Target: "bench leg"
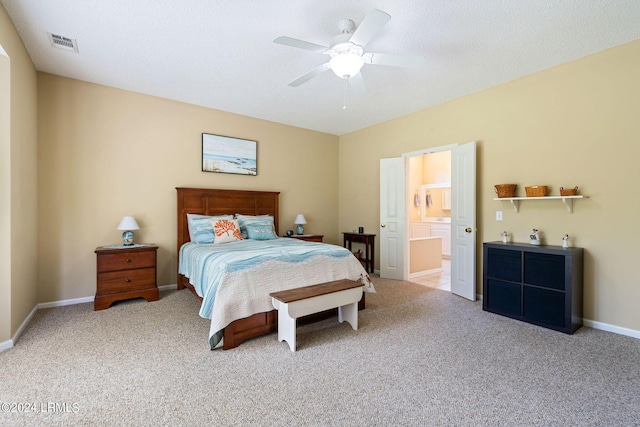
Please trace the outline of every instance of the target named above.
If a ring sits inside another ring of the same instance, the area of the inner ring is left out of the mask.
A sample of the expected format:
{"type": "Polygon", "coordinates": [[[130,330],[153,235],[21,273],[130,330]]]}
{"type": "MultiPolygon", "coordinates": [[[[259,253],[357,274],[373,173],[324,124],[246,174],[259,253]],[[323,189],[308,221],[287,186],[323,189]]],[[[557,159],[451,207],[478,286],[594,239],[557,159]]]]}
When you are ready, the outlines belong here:
{"type": "Polygon", "coordinates": [[[281,303],[278,309],[278,338],[279,342],[286,340],[290,347],[291,351],[296,352],[296,319],[289,316],[287,304],[281,303]]]}
{"type": "Polygon", "coordinates": [[[347,321],[351,325],[354,330],[358,330],[358,302],[338,307],[338,319],[340,323],[347,321]]]}

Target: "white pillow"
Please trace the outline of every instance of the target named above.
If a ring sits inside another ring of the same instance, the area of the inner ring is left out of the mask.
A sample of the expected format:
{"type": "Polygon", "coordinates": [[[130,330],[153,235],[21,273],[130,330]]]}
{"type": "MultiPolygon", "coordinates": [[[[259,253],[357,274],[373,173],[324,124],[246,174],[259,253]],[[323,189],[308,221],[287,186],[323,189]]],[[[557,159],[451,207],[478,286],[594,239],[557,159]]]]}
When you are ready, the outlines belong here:
{"type": "Polygon", "coordinates": [[[210,222],[212,226],[215,236],[214,244],[220,244],[227,243],[240,240],[243,240],[240,229],[240,227],[237,220],[233,219],[212,219],[210,222]]]}
{"type": "Polygon", "coordinates": [[[213,243],[215,239],[215,235],[211,223],[211,219],[233,219],[233,215],[212,216],[193,214],[187,214],[187,218],[190,241],[196,243],[213,243]]]}

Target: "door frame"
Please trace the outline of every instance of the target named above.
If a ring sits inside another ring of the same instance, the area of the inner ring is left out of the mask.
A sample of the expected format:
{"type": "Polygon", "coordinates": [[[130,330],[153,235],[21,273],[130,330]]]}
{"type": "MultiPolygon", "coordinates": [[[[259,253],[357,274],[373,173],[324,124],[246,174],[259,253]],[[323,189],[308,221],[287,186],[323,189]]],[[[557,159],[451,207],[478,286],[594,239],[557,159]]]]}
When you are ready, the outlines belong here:
{"type": "MultiPolygon", "coordinates": [[[[402,157],[407,158],[416,157],[424,155],[447,151],[452,151],[460,144],[451,144],[440,146],[427,148],[402,154],[402,157]]],[[[408,210],[405,210],[405,217],[404,221],[406,226],[405,225],[403,240],[404,238],[404,253],[406,258],[410,256],[409,223],[408,210]]],[[[408,168],[405,172],[405,195],[404,197],[405,205],[409,203],[412,197],[409,182],[410,171],[408,168]]],[[[404,280],[408,280],[409,276],[410,268],[409,262],[405,262],[404,280]]],[[[453,187],[451,191],[456,191],[453,187]]]]}

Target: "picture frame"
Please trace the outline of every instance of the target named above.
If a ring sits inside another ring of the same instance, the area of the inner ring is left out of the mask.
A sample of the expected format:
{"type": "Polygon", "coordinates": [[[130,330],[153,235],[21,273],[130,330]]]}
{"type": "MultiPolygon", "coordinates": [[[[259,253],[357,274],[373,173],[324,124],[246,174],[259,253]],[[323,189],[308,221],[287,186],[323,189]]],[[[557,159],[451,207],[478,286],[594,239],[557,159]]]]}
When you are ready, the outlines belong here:
{"type": "Polygon", "coordinates": [[[248,175],[257,176],[257,141],[206,133],[202,133],[202,159],[201,163],[203,172],[209,172],[248,175]]]}

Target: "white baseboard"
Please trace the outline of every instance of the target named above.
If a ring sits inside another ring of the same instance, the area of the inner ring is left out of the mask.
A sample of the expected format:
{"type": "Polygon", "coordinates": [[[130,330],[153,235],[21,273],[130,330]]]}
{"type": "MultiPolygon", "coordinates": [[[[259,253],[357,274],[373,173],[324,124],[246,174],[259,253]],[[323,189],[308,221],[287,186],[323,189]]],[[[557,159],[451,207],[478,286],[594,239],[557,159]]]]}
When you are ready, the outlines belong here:
{"type": "Polygon", "coordinates": [[[14,345],[14,344],[13,340],[6,340],[8,341],[0,342],[0,352],[7,350],[13,347],[14,345]]]}
{"type": "MultiPolygon", "coordinates": [[[[88,297],[84,297],[72,299],[55,301],[43,303],[38,304],[37,309],[49,308],[60,307],[70,305],[85,303],[94,302],[96,296],[92,296],[88,297]]],[[[177,289],[177,284],[172,284],[168,285],[158,286],[159,291],[164,291],[168,290],[177,289]]]]}
{"type": "Polygon", "coordinates": [[[606,331],[635,338],[640,339],[640,331],[609,324],[588,319],[583,319],[584,326],[590,327],[594,329],[606,331]]]}
{"type": "Polygon", "coordinates": [[[6,341],[0,344],[0,352],[12,348],[16,344],[24,330],[32,319],[39,307],[36,305],[27,316],[23,321],[13,336],[11,340],[6,341]]]}
{"type": "Polygon", "coordinates": [[[59,307],[84,303],[93,302],[96,297],[92,296],[90,297],[84,297],[72,299],[55,301],[43,303],[38,304],[38,309],[42,309],[49,308],[59,307]]]}
{"type": "Polygon", "coordinates": [[[411,273],[409,275],[409,279],[411,279],[419,277],[430,274],[441,272],[443,271],[442,267],[441,267],[433,269],[427,270],[411,273]]]}
{"type": "MultiPolygon", "coordinates": [[[[0,352],[12,348],[18,340],[26,327],[32,319],[38,309],[52,308],[85,303],[89,303],[95,301],[95,296],[91,296],[89,297],[85,297],[41,303],[37,304],[22,323],[14,335],[11,340],[0,342],[0,352]]],[[[160,291],[164,291],[177,289],[177,284],[158,286],[160,291]]]]}

